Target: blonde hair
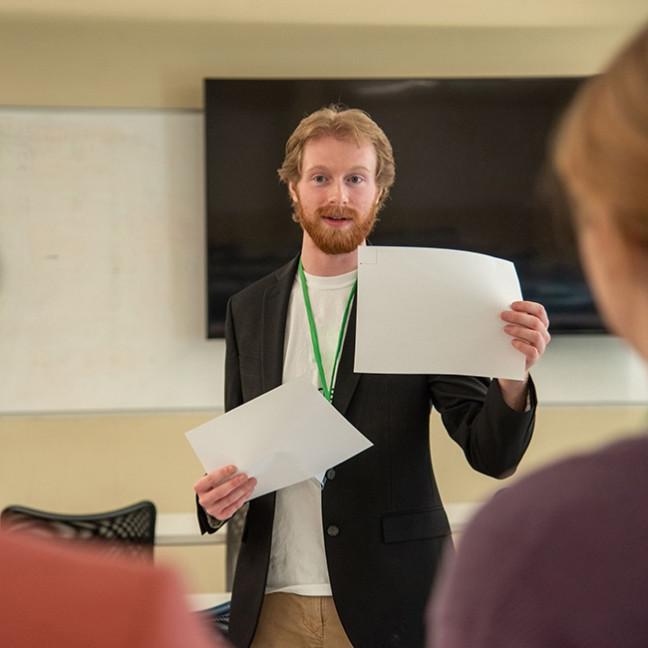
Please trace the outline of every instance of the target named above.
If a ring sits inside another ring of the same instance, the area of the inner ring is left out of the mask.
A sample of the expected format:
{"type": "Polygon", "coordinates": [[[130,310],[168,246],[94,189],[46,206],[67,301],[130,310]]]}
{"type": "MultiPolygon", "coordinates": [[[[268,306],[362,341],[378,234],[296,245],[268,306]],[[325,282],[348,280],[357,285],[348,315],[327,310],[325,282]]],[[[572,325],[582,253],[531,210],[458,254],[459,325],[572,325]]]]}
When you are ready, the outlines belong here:
{"type": "Polygon", "coordinates": [[[619,230],[629,243],[648,248],[648,25],[617,54],[602,75],[590,79],[580,91],[563,119],[558,131],[553,151],[554,165],[572,201],[577,203],[576,188],[590,196],[602,201],[619,230]]]}
{"type": "Polygon", "coordinates": [[[348,109],[338,105],[331,105],[313,112],[302,120],[286,142],[284,162],[278,172],[280,180],[286,184],[297,182],[301,179],[303,150],[309,140],[327,136],[332,136],[341,139],[351,139],[359,144],[368,142],[373,145],[377,156],[376,183],[381,192],[377,207],[379,210],[383,205],[395,180],[395,165],[392,147],[386,135],[367,113],[358,109],[348,109]]]}

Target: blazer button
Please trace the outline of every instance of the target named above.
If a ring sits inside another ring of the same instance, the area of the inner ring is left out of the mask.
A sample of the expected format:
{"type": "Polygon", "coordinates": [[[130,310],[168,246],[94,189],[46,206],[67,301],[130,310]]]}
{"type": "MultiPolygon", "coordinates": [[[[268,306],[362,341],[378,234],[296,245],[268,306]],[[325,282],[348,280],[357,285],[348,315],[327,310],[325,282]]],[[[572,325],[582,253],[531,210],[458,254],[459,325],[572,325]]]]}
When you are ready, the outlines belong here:
{"type": "Polygon", "coordinates": [[[336,473],[335,469],[331,468],[326,471],[326,477],[328,480],[332,480],[335,478],[336,474],[336,473]]]}
{"type": "Polygon", "coordinates": [[[338,527],[334,525],[329,525],[327,528],[327,534],[330,536],[334,537],[339,535],[340,531],[339,527],[338,527]]]}

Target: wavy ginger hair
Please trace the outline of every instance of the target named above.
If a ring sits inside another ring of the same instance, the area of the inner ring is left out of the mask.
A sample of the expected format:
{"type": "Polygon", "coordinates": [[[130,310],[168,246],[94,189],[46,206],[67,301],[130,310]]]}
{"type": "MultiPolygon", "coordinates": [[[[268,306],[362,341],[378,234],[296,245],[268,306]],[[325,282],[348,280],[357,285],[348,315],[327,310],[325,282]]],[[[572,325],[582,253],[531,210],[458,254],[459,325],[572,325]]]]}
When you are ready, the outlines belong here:
{"type": "Polygon", "coordinates": [[[284,162],[278,170],[279,179],[287,185],[291,183],[296,184],[301,179],[303,150],[307,142],[314,139],[330,136],[340,139],[349,139],[359,144],[368,142],[373,145],[377,155],[376,183],[380,191],[377,207],[379,211],[385,203],[395,179],[395,163],[391,144],[383,131],[366,112],[358,109],[350,109],[337,105],[333,105],[319,109],[305,117],[290,136],[286,144],[284,162]]]}

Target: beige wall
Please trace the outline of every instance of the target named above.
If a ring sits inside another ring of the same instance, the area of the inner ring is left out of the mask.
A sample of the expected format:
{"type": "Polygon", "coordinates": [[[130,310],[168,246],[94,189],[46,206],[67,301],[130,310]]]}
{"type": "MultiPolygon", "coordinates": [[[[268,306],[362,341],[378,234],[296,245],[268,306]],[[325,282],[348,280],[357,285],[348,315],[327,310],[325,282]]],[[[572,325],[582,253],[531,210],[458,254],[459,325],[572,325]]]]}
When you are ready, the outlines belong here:
{"type": "Polygon", "coordinates": [[[202,106],[202,79],[207,76],[241,77],[430,76],[589,74],[595,72],[636,23],[621,20],[610,24],[578,25],[476,26],[349,26],[278,24],[104,20],[70,20],[8,17],[0,21],[0,105],[27,106],[82,106],[195,108],[202,106]]]}

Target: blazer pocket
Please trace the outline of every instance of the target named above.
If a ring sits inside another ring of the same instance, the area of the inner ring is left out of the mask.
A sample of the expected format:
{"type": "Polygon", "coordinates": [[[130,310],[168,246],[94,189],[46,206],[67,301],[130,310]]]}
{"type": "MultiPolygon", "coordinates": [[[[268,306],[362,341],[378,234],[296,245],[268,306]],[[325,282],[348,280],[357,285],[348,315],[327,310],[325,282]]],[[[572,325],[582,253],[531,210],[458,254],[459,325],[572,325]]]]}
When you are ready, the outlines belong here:
{"type": "Polygon", "coordinates": [[[430,509],[397,513],[384,514],[382,520],[383,543],[393,543],[425,539],[431,539],[450,535],[450,529],[448,519],[444,508],[440,506],[430,509]]]}

